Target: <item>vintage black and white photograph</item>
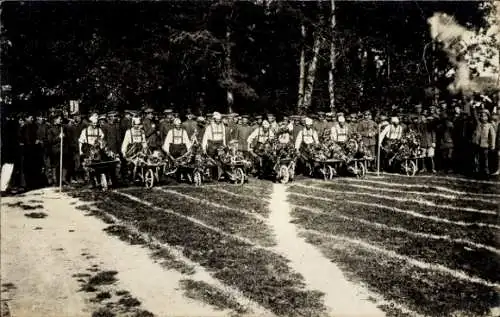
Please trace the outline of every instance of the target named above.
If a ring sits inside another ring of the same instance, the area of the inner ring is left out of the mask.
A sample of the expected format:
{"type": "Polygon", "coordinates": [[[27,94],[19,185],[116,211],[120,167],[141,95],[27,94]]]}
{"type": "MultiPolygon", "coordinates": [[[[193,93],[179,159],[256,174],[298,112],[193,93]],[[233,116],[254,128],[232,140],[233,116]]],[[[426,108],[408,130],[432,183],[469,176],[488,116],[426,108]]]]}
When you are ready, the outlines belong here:
{"type": "Polygon", "coordinates": [[[286,1],[269,0],[127,1],[2,1],[0,5],[1,200],[0,211],[0,317],[500,317],[500,0],[454,1],[359,1],[334,0],[286,1]]]}

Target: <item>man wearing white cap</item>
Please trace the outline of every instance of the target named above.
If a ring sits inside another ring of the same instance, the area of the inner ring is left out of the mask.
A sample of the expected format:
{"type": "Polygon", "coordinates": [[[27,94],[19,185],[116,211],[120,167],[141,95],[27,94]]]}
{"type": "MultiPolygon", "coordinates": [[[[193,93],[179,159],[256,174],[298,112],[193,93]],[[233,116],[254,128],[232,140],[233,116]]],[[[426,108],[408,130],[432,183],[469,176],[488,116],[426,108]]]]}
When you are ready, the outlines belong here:
{"type": "Polygon", "coordinates": [[[226,132],[224,124],[221,121],[222,117],[220,113],[214,111],[213,116],[213,121],[206,128],[202,140],[202,148],[204,152],[211,156],[215,155],[218,147],[226,145],[226,132]]]}
{"type": "Polygon", "coordinates": [[[80,135],[79,140],[79,151],[80,155],[88,155],[91,147],[97,144],[102,148],[104,147],[104,138],[105,136],[103,131],[98,125],[98,115],[95,113],[89,117],[90,124],[87,128],[83,129],[80,135]]]}
{"type": "Polygon", "coordinates": [[[347,141],[349,134],[350,134],[349,127],[346,123],[345,117],[343,115],[339,115],[338,118],[338,124],[333,125],[331,129],[330,130],[330,136],[332,141],[341,144],[345,144],[347,141]]]}
{"type": "Polygon", "coordinates": [[[300,131],[299,132],[295,141],[295,148],[297,151],[301,149],[302,144],[304,144],[309,147],[310,146],[319,144],[319,140],[317,131],[311,127],[313,126],[313,120],[309,118],[305,118],[305,127],[300,131]]]}
{"type": "Polygon", "coordinates": [[[177,117],[173,122],[174,126],[167,134],[162,148],[170,159],[175,160],[173,159],[180,157],[189,151],[191,147],[191,142],[188,135],[187,131],[181,126],[181,120],[177,117]]]}
{"type": "Polygon", "coordinates": [[[144,130],[141,125],[141,119],[138,117],[134,117],[132,120],[132,127],[126,131],[124,139],[121,146],[121,151],[124,158],[129,158],[138,152],[143,148],[147,148],[147,139],[144,130]]]}

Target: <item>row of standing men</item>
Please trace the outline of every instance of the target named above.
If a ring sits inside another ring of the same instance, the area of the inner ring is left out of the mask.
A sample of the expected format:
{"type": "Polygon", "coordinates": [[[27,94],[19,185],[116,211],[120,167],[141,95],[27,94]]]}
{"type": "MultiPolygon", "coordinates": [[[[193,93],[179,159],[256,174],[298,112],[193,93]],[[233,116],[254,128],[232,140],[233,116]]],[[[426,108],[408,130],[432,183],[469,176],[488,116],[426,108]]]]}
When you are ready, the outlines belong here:
{"type": "Polygon", "coordinates": [[[86,118],[79,115],[63,115],[53,112],[47,118],[42,115],[17,117],[8,117],[3,125],[4,131],[14,131],[13,136],[2,140],[2,152],[3,162],[12,162],[15,167],[13,184],[23,188],[34,188],[57,182],[60,151],[61,126],[63,130],[63,181],[67,182],[80,180],[82,145],[89,143],[100,137],[109,149],[124,156],[129,143],[141,142],[154,150],[162,150],[172,156],[177,156],[197,141],[205,151],[212,152],[219,144],[227,144],[232,140],[237,140],[239,148],[244,152],[251,151],[253,145],[275,136],[286,142],[292,142],[298,150],[302,143],[317,143],[328,137],[338,142],[343,142],[354,133],[358,133],[375,157],[377,143],[400,138],[408,130],[417,131],[420,136],[421,144],[431,157],[430,170],[435,170],[434,153],[438,150],[442,169],[469,169],[468,164],[476,165],[472,169],[480,168],[484,172],[496,170],[496,166],[492,168],[491,163],[498,160],[497,138],[498,118],[484,111],[473,111],[472,117],[459,111],[443,112],[439,115],[422,115],[421,107],[417,106],[414,113],[390,118],[378,114],[374,120],[370,111],[361,114],[327,113],[319,112],[309,116],[285,116],[279,123],[274,115],[251,117],[234,113],[223,115],[216,112],[210,115],[197,117],[188,113],[185,120],[181,123],[179,115],[167,108],[162,119],[151,109],[145,109],[141,112],[125,111],[122,116],[113,111],[103,114],[93,114],[86,118]],[[473,153],[473,157],[464,160],[465,153],[473,153]]]}

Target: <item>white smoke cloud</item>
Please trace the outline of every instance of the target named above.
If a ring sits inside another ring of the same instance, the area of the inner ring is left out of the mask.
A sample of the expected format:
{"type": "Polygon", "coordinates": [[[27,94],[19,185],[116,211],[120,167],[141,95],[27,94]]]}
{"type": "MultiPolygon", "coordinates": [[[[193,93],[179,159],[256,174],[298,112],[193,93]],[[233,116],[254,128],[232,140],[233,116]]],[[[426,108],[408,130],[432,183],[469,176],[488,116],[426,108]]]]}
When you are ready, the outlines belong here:
{"type": "Polygon", "coordinates": [[[442,49],[447,55],[450,62],[454,68],[454,81],[448,88],[450,92],[455,93],[461,92],[468,94],[475,92],[481,93],[493,90],[500,89],[499,84],[499,79],[500,59],[499,55],[500,33],[497,21],[500,21],[497,16],[500,12],[500,1],[494,1],[494,3],[486,3],[492,6],[488,16],[485,17],[488,27],[479,31],[471,30],[457,23],[453,17],[443,13],[436,13],[427,20],[430,27],[430,34],[433,40],[442,44],[442,49]]]}

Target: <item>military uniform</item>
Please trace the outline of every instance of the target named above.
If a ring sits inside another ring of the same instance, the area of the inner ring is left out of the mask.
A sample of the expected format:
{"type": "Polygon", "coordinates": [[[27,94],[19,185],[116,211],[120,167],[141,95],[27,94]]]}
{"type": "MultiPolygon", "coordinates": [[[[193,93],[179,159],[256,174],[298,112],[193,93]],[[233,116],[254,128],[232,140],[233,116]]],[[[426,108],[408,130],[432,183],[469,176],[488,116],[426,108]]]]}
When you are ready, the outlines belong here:
{"type": "Polygon", "coordinates": [[[360,121],[358,125],[358,133],[361,135],[363,144],[369,151],[372,157],[376,157],[376,149],[378,129],[377,124],[371,119],[365,118],[360,121]]]}

